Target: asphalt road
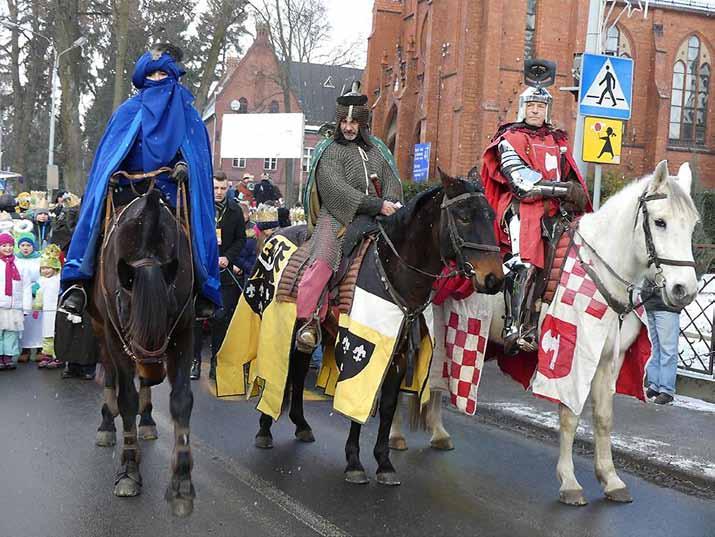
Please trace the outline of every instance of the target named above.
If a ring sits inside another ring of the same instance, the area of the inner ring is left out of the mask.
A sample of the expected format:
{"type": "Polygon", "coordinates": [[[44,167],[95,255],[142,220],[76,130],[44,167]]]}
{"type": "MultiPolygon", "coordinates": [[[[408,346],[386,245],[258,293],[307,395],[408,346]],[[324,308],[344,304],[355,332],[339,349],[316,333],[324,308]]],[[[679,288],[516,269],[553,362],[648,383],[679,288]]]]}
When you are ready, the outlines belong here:
{"type": "MultiPolygon", "coordinates": [[[[403,482],[402,487],[356,486],[343,483],[344,445],[348,429],[346,419],[332,413],[329,401],[306,402],[306,414],[318,440],[313,444],[298,444],[287,417],[274,426],[275,449],[266,452],[252,447],[258,419],[252,402],[214,398],[206,378],[194,384],[195,402],[191,433],[195,462],[193,477],[197,493],[194,514],[188,519],[173,519],[162,496],[169,477],[171,441],[167,386],[154,390],[155,417],[159,425],[160,440],[141,443],[144,487],[141,497],[125,499],[112,496],[113,477],[118,465],[118,449],[94,447],[94,435],[99,422],[101,390],[96,383],[59,379],[59,371],[35,370],[34,365],[22,365],[15,372],[0,371],[0,537],[197,536],[511,536],[554,536],[703,537],[715,535],[715,507],[712,502],[655,485],[628,473],[622,473],[636,501],[629,505],[614,505],[603,500],[589,459],[576,457],[576,469],[590,504],[582,509],[563,506],[557,502],[556,447],[449,412],[446,421],[458,449],[447,453],[430,450],[425,433],[408,433],[411,450],[392,455],[403,482]]],[[[372,453],[377,423],[371,422],[363,432],[362,457],[368,473],[374,476],[375,464],[372,453]]]]}

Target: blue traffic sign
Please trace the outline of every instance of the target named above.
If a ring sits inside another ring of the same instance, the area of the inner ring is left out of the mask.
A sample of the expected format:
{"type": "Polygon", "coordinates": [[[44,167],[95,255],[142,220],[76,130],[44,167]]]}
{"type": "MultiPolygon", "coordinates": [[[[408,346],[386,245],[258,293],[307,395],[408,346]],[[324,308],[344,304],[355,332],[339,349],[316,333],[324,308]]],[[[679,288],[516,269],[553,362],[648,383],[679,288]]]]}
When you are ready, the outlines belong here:
{"type": "Polygon", "coordinates": [[[628,58],[621,58],[613,56],[591,54],[585,53],[582,58],[581,81],[579,96],[579,114],[584,115],[627,120],[631,118],[631,111],[633,80],[633,60],[628,58]]]}
{"type": "Polygon", "coordinates": [[[413,174],[413,182],[424,182],[428,180],[429,172],[429,164],[431,143],[422,143],[420,144],[415,144],[414,149],[413,174]]]}

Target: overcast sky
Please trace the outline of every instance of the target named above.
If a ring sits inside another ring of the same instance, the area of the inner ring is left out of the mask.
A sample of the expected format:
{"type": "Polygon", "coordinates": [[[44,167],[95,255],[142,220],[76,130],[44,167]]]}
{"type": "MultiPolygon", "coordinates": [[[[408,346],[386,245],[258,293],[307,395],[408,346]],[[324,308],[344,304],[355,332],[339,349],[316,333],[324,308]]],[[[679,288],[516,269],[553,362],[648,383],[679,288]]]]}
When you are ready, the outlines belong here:
{"type": "Polygon", "coordinates": [[[332,45],[337,46],[355,41],[355,36],[360,36],[363,44],[360,67],[364,67],[367,50],[367,39],[370,33],[372,25],[372,14],[373,0],[325,0],[328,11],[327,15],[333,29],[332,40],[332,45]]]}

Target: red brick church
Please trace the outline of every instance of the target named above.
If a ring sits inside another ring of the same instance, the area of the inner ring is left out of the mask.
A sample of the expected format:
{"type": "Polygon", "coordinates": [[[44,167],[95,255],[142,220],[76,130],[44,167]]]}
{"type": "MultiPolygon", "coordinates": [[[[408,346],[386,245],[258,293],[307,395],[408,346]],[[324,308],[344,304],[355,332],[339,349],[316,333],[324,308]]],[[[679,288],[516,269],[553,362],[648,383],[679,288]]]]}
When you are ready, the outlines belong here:
{"type": "MultiPolygon", "coordinates": [[[[550,89],[554,97],[553,123],[573,134],[577,108],[573,94],[557,89],[574,85],[572,70],[575,54],[584,50],[589,0],[375,0],[363,89],[369,96],[373,111],[372,128],[394,151],[402,177],[411,178],[414,144],[432,142],[430,170],[433,177],[437,164],[452,173],[463,174],[480,161],[481,153],[500,123],[515,120],[522,85],[524,57],[556,60],[558,71],[556,85],[550,89]]],[[[642,13],[622,17],[606,34],[606,53],[633,58],[635,63],[632,119],[626,123],[620,173],[629,178],[650,172],[661,158],[670,160],[672,173],[686,160],[690,161],[700,181],[710,188],[715,187],[715,103],[711,77],[715,47],[715,12],[703,0],[652,0],[645,20],[642,13]]],[[[624,2],[617,3],[617,13],[625,6],[624,2]]]]}

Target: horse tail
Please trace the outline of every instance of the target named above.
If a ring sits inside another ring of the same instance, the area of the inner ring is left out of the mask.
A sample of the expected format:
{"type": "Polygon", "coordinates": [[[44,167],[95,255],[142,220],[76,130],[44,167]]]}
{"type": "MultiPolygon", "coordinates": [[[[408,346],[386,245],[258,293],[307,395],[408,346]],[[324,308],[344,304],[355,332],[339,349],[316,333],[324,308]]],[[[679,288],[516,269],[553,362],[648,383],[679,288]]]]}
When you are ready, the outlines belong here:
{"type": "Polygon", "coordinates": [[[153,351],[159,348],[165,341],[168,328],[168,308],[169,302],[167,285],[164,278],[162,269],[159,264],[154,264],[136,267],[134,271],[132,299],[127,332],[131,340],[147,350],[153,351]]]}
{"type": "Polygon", "coordinates": [[[427,425],[427,413],[429,410],[429,405],[421,406],[420,396],[411,396],[407,398],[408,402],[408,412],[409,418],[408,418],[410,430],[413,431],[420,430],[424,431],[428,430],[427,425]]]}

